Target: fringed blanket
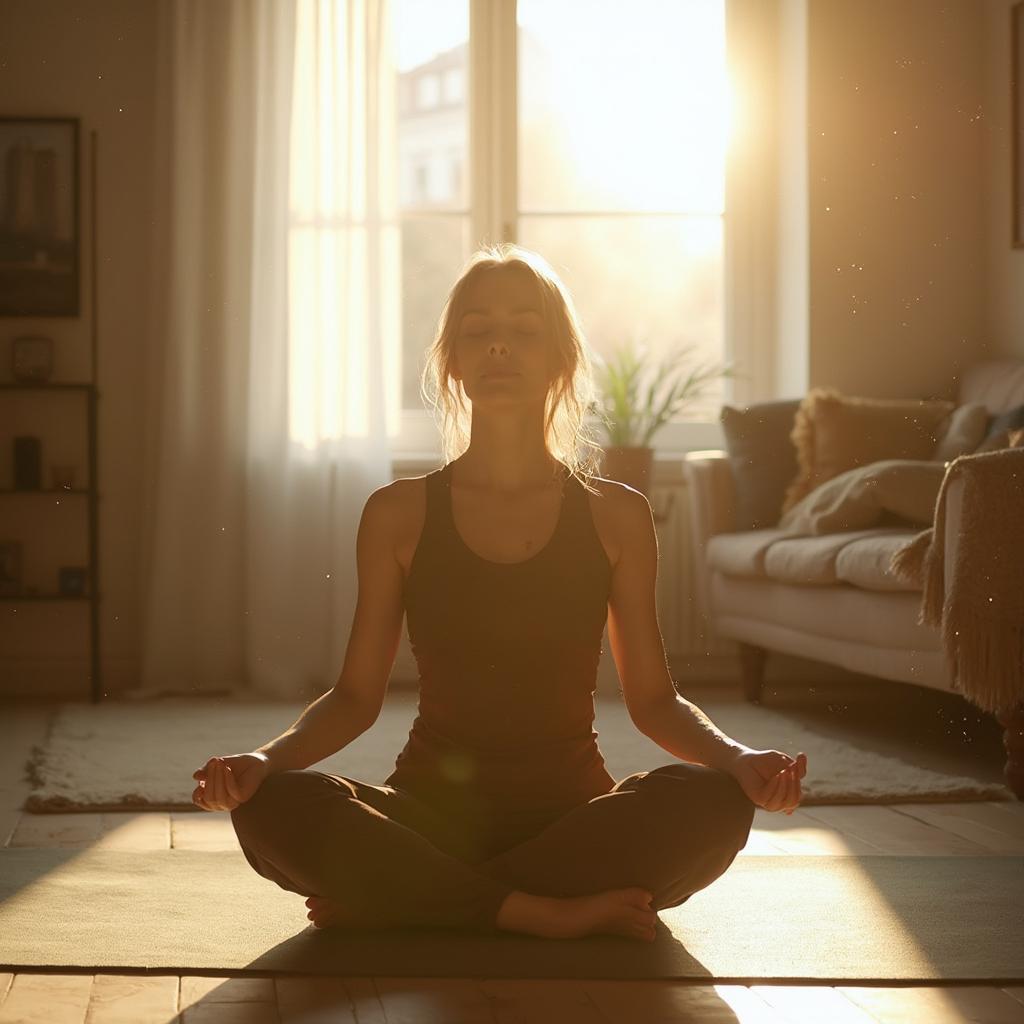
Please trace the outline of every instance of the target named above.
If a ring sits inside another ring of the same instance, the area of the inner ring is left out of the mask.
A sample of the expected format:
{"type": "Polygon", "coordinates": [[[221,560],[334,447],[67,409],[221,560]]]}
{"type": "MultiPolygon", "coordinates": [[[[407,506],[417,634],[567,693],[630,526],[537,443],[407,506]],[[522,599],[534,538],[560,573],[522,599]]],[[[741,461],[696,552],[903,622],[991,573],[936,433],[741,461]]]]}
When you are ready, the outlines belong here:
{"type": "Polygon", "coordinates": [[[1011,708],[1024,701],[1024,448],[1009,448],[982,454],[962,456],[952,461],[942,483],[936,504],[934,524],[894,555],[890,568],[897,576],[924,585],[919,622],[940,628],[943,650],[954,686],[974,704],[990,712],[1011,708]],[[946,579],[945,539],[947,494],[953,480],[963,481],[960,528],[950,578],[946,579]]]}

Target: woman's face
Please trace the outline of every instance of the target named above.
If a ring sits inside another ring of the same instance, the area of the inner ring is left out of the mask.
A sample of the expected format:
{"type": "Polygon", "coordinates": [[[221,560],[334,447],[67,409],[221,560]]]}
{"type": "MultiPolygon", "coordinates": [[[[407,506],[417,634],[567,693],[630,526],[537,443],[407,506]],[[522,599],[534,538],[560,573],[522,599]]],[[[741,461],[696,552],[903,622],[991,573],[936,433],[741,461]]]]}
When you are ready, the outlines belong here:
{"type": "Polygon", "coordinates": [[[479,274],[467,288],[462,316],[455,329],[452,375],[461,380],[467,396],[475,405],[492,406],[544,402],[552,382],[553,340],[544,319],[539,288],[529,272],[513,266],[489,269],[479,274]]]}

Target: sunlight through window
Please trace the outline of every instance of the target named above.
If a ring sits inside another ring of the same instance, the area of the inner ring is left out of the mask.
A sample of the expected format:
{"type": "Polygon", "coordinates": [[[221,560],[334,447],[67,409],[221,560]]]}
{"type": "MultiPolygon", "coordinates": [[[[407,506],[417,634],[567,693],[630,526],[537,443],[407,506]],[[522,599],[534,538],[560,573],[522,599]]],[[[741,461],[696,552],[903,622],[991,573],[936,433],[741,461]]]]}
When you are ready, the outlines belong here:
{"type": "MultiPolygon", "coordinates": [[[[689,345],[699,361],[718,362],[724,357],[723,221],[725,213],[725,164],[734,110],[726,63],[724,0],[634,0],[518,0],[515,7],[517,61],[491,83],[496,95],[473,97],[470,54],[491,43],[477,22],[471,35],[469,0],[393,0],[391,17],[396,202],[400,234],[394,255],[402,299],[390,313],[399,319],[401,406],[408,413],[423,413],[419,379],[445,295],[467,257],[481,241],[511,238],[544,254],[562,274],[576,299],[590,343],[604,357],[629,340],[641,343],[655,356],[689,345]],[[518,184],[513,209],[486,209],[473,180],[472,117],[485,118],[503,92],[516,94],[519,122],[509,136],[518,184]],[[473,236],[483,223],[485,238],[473,236]]],[[[366,330],[365,311],[338,309],[331,296],[332,282],[360,265],[345,249],[361,216],[363,168],[353,163],[347,142],[370,126],[350,123],[323,98],[340,94],[346,21],[334,5],[307,0],[299,5],[292,157],[293,227],[290,245],[290,329],[296,339],[289,372],[294,436],[314,438],[336,429],[351,435],[366,431],[365,366],[347,365],[329,343],[334,332],[366,330]],[[317,45],[331,31],[334,45],[317,45]],[[333,217],[346,231],[330,232],[333,217]]],[[[724,396],[721,382],[685,418],[710,422],[724,396]]],[[[496,17],[488,29],[511,34],[512,23],[496,17]]],[[[344,115],[367,107],[347,102],[344,115]]]]}

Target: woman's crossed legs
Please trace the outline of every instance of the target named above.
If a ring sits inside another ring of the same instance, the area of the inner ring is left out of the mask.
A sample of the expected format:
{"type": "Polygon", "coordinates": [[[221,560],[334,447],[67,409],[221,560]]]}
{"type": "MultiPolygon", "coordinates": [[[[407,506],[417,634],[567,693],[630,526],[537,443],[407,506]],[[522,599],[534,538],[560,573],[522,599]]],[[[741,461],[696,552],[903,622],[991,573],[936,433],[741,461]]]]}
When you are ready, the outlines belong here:
{"type": "Polygon", "coordinates": [[[290,891],[329,902],[333,910],[329,923],[360,928],[423,927],[518,931],[564,938],[602,930],[652,939],[653,911],[680,904],[723,874],[747,841],[755,807],[731,775],[702,765],[675,763],[625,777],[610,791],[570,810],[533,836],[486,860],[477,860],[470,837],[460,823],[404,791],[310,770],[288,771],[268,777],[251,800],[232,811],[232,821],[247,861],[258,873],[290,891]]]}

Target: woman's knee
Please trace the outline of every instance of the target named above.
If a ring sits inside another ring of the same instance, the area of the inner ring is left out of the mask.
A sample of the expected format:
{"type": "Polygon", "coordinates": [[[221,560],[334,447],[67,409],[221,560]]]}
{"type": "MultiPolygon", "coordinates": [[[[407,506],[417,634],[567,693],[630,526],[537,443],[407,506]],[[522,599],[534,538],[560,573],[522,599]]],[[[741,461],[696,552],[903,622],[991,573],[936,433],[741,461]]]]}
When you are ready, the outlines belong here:
{"type": "Polygon", "coordinates": [[[301,824],[302,806],[311,799],[316,799],[326,787],[335,787],[335,782],[316,772],[305,769],[297,769],[271,774],[265,779],[252,797],[231,811],[232,823],[240,839],[244,836],[263,835],[292,829],[301,824]]]}
{"type": "Polygon", "coordinates": [[[714,819],[722,831],[723,837],[735,837],[736,850],[742,849],[746,844],[754,816],[755,806],[734,776],[720,769],[709,769],[708,784],[714,795],[714,819]]]}
{"type": "Polygon", "coordinates": [[[754,819],[756,807],[734,776],[722,772],[727,780],[726,788],[730,811],[734,816],[735,824],[739,838],[737,850],[742,849],[746,844],[754,819]]]}
{"type": "Polygon", "coordinates": [[[668,800],[676,805],[681,813],[677,818],[686,818],[690,829],[697,821],[703,833],[739,850],[745,846],[754,817],[755,806],[734,777],[725,771],[707,766],[687,763],[675,763],[652,770],[643,781],[649,787],[658,787],[668,800]],[[672,779],[672,783],[663,784],[659,777],[672,779]]]}

